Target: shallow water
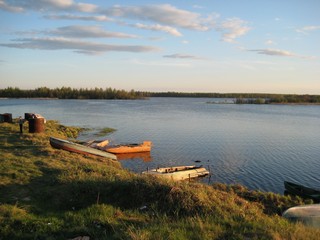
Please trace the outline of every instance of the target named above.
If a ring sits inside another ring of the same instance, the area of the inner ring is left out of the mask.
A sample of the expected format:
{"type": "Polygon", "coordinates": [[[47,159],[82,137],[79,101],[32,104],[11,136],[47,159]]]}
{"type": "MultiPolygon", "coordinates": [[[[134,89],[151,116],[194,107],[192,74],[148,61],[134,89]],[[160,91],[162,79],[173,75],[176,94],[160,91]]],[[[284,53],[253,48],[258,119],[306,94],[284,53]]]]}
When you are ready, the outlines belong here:
{"type": "MultiPolygon", "coordinates": [[[[11,112],[14,118],[29,112],[40,113],[48,119],[55,119],[66,125],[78,126],[97,129],[108,127],[117,129],[115,133],[99,139],[109,138],[113,143],[138,142],[145,140],[150,140],[154,143],[151,155],[145,154],[134,156],[123,156],[124,160],[120,160],[123,167],[139,172],[149,168],[161,166],[200,164],[211,170],[211,176],[201,181],[208,182],[239,183],[253,189],[283,193],[283,180],[294,181],[312,187],[320,188],[320,106],[282,105],[247,105],[225,104],[206,104],[213,101],[224,101],[224,99],[184,98],[152,98],[148,100],[42,100],[20,99],[0,99],[0,113],[11,112]]],[[[83,140],[88,140],[94,138],[90,132],[78,137],[83,140]]]]}

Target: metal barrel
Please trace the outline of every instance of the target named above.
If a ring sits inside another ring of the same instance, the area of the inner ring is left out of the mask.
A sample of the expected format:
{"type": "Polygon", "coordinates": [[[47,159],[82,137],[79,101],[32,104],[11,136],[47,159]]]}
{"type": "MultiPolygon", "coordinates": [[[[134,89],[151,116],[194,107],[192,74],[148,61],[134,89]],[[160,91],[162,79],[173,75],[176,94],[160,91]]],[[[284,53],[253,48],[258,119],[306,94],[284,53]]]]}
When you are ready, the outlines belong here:
{"type": "Polygon", "coordinates": [[[31,119],[34,114],[35,113],[25,113],[25,118],[24,116],[25,120],[27,120],[31,119]]]}
{"type": "Polygon", "coordinates": [[[12,114],[10,113],[4,113],[3,115],[2,113],[3,119],[4,122],[12,123],[12,114]]]}
{"type": "Polygon", "coordinates": [[[44,132],[45,128],[45,119],[43,118],[31,118],[28,120],[29,124],[29,133],[40,133],[44,132]]]}

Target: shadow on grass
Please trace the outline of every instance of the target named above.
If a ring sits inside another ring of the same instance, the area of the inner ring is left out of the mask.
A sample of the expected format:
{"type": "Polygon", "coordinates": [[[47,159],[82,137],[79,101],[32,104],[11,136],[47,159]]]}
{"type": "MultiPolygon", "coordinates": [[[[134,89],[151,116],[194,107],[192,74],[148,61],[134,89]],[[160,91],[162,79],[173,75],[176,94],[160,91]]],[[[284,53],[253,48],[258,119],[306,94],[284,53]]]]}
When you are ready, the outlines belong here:
{"type": "MultiPolygon", "coordinates": [[[[133,218],[126,219],[120,216],[120,220],[116,217],[117,209],[136,211],[142,206],[158,200],[160,195],[166,194],[170,189],[166,189],[159,185],[159,191],[155,194],[155,190],[153,185],[146,181],[125,180],[109,181],[90,180],[61,182],[61,174],[66,174],[65,170],[54,169],[42,161],[33,162],[41,172],[40,176],[35,177],[26,184],[9,184],[0,186],[0,203],[18,209],[13,211],[7,216],[15,215],[4,220],[0,225],[6,228],[10,227],[13,230],[6,233],[1,231],[5,239],[42,239],[41,236],[51,234],[56,237],[51,239],[64,239],[82,235],[86,235],[97,236],[93,239],[112,239],[113,235],[120,231],[119,221],[126,225],[141,224],[140,220],[133,218]],[[17,212],[26,210],[28,214],[26,217],[20,218],[17,212]],[[105,219],[98,220],[100,215],[103,215],[105,219]],[[94,217],[90,216],[93,212],[94,217]],[[109,223],[107,219],[111,219],[109,223]],[[34,237],[38,235],[40,238],[34,237]]],[[[3,215],[3,208],[0,215],[3,215]]]]}
{"type": "MultiPolygon", "coordinates": [[[[61,180],[61,174],[68,174],[64,171],[50,168],[44,163],[40,161],[35,163],[42,173],[41,176],[35,177],[27,184],[23,185],[13,184],[0,188],[0,194],[22,192],[21,196],[16,197],[6,202],[10,204],[21,203],[29,206],[32,212],[39,215],[58,214],[62,214],[69,211],[79,211],[96,204],[106,204],[124,210],[138,211],[142,208],[148,211],[162,213],[168,216],[175,216],[177,217],[207,214],[212,210],[210,205],[200,200],[192,190],[184,189],[183,186],[175,187],[171,184],[165,183],[154,178],[135,176],[123,178],[121,176],[104,180],[98,180],[88,177],[83,180],[75,180],[66,182],[61,180]]],[[[90,172],[92,170],[86,169],[90,172]]]]}

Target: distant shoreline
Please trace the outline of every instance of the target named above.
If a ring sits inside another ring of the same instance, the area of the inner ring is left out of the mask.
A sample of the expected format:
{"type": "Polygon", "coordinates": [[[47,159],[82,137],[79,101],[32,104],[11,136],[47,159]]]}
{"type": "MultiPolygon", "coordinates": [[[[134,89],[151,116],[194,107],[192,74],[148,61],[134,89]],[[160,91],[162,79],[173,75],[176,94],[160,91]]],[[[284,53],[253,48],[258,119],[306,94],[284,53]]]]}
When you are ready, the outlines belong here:
{"type": "Polygon", "coordinates": [[[303,102],[301,103],[270,103],[268,104],[277,105],[320,105],[320,103],[312,103],[304,102],[306,103],[303,102]]]}
{"type": "Polygon", "coordinates": [[[261,104],[253,103],[243,103],[227,102],[205,102],[208,104],[223,104],[221,105],[225,104],[230,105],[228,104],[243,105],[306,105],[306,106],[308,105],[312,106],[319,105],[320,107],[320,103],[316,102],[318,103],[310,103],[306,102],[296,103],[289,103],[291,102],[285,103],[278,103],[274,102],[268,103],[259,103],[261,104]]]}
{"type": "Polygon", "coordinates": [[[4,98],[0,98],[1,99],[29,99],[34,100],[32,99],[37,100],[59,100],[59,98],[53,98],[39,97],[32,98],[20,97],[22,98],[16,97],[11,98],[7,97],[2,97],[4,98]]]}
{"type": "MultiPolygon", "coordinates": [[[[249,105],[295,105],[316,106],[320,106],[320,102],[313,102],[315,103],[309,102],[270,102],[262,103],[246,102],[238,103],[235,101],[220,101],[222,102],[216,101],[207,101],[206,104],[224,104],[249,105]]],[[[40,97],[33,97],[35,98],[29,97],[31,98],[24,97],[18,98],[20,97],[11,97],[13,98],[7,97],[0,97],[0,100],[15,99],[37,100],[143,100],[141,99],[102,99],[96,98],[98,99],[84,98],[79,99],[75,98],[76,99],[70,98],[60,98],[40,97]]],[[[190,98],[200,98],[198,97],[187,97],[190,98]]],[[[230,97],[225,99],[235,99],[230,97]]],[[[162,98],[160,97],[153,97],[156,98],[162,98]]],[[[176,98],[174,97],[169,97],[172,98],[176,98]]],[[[182,98],[180,97],[175,97],[178,98],[182,98]]],[[[202,97],[205,98],[207,97],[202,97]]],[[[144,100],[146,99],[145,97],[144,100]]]]}
{"type": "Polygon", "coordinates": [[[16,88],[9,87],[5,89],[0,89],[0,98],[15,98],[45,100],[70,99],[89,100],[93,99],[96,100],[134,100],[147,99],[152,97],[197,98],[210,98],[212,102],[220,102],[213,99],[229,99],[222,102],[228,103],[243,104],[275,104],[298,105],[320,105],[320,95],[313,95],[305,94],[301,95],[295,94],[286,94],[240,93],[201,93],[193,92],[189,93],[183,92],[150,92],[130,90],[132,91],[119,90],[110,88],[96,88],[86,89],[82,88],[78,89],[74,88],[66,87],[51,89],[46,87],[42,87],[31,90],[23,90],[16,88]]]}

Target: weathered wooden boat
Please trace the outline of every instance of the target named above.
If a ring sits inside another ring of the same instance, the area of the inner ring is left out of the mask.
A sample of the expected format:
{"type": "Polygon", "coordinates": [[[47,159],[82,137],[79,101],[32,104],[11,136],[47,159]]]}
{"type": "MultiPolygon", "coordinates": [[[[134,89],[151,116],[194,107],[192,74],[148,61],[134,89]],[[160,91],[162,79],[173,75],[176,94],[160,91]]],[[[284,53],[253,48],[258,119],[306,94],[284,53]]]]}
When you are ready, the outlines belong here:
{"type": "Polygon", "coordinates": [[[177,181],[188,179],[196,178],[205,176],[209,174],[209,171],[204,168],[205,167],[187,166],[175,166],[173,167],[169,167],[159,168],[148,170],[141,173],[143,174],[147,174],[172,180],[177,181]]]}
{"type": "Polygon", "coordinates": [[[109,158],[115,160],[117,160],[117,158],[114,154],[103,151],[93,148],[79,144],[66,140],[53,137],[50,137],[50,143],[52,147],[78,153],[86,155],[94,155],[109,158]]]}
{"type": "Polygon", "coordinates": [[[284,181],[285,190],[290,194],[293,195],[297,195],[301,197],[306,198],[312,199],[317,202],[320,202],[320,191],[294,183],[286,181],[284,181]]]}
{"type": "Polygon", "coordinates": [[[116,145],[110,145],[100,146],[96,145],[95,148],[105,151],[115,154],[133,153],[144,152],[149,152],[151,151],[152,143],[151,141],[145,141],[141,143],[122,144],[116,145]]]}
{"type": "Polygon", "coordinates": [[[320,228],[320,204],[308,204],[310,205],[306,205],[298,206],[290,208],[284,212],[282,216],[293,222],[301,222],[306,225],[309,226],[313,227],[320,228]]]}

